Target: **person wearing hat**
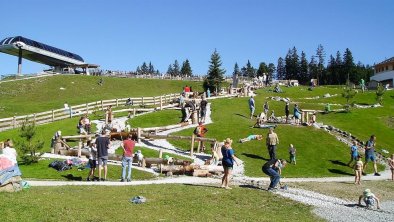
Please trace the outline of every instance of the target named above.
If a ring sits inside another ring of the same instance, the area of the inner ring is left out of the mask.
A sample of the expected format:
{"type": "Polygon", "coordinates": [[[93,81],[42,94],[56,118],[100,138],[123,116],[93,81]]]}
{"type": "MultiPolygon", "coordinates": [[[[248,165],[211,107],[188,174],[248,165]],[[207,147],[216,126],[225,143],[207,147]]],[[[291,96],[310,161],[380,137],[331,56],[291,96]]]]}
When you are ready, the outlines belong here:
{"type": "Polygon", "coordinates": [[[377,209],[380,209],[380,202],[378,198],[372,193],[370,189],[365,189],[362,195],[359,196],[359,198],[358,205],[362,207],[361,202],[362,198],[364,202],[365,203],[367,208],[372,208],[375,204],[375,200],[376,202],[377,209]]]}
{"type": "Polygon", "coordinates": [[[233,167],[233,163],[235,162],[238,166],[239,164],[238,159],[235,157],[234,152],[234,151],[231,146],[232,145],[232,141],[230,138],[226,138],[228,139],[224,140],[224,144],[221,149],[222,155],[223,156],[222,161],[222,165],[224,169],[224,174],[222,179],[222,183],[221,187],[227,189],[232,189],[229,185],[230,178],[233,167]]]}

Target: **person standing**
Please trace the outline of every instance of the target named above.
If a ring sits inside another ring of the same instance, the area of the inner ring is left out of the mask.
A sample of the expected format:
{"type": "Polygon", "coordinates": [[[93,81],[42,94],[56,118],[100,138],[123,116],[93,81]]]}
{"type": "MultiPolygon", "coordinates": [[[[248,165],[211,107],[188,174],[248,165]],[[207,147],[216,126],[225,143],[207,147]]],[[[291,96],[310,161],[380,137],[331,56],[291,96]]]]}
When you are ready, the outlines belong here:
{"type": "Polygon", "coordinates": [[[365,153],[365,164],[363,170],[363,175],[366,175],[365,171],[367,167],[368,162],[372,161],[373,163],[374,171],[374,175],[376,176],[380,176],[380,175],[377,170],[377,166],[375,154],[376,138],[376,136],[375,135],[371,135],[370,139],[366,142],[365,153]]]}
{"type": "Polygon", "coordinates": [[[363,162],[361,160],[361,156],[358,156],[357,159],[357,161],[355,165],[354,164],[355,178],[355,184],[359,185],[362,183],[360,182],[361,180],[363,165],[363,162]]]}
{"type": "Polygon", "coordinates": [[[295,104],[294,107],[293,113],[294,111],[295,124],[298,124],[296,125],[300,124],[300,121],[301,113],[297,104],[295,104]]]}
{"type": "Polygon", "coordinates": [[[205,97],[203,95],[202,100],[200,104],[200,120],[201,122],[205,122],[205,120],[207,109],[207,105],[208,103],[205,97]]]}
{"type": "Polygon", "coordinates": [[[250,119],[252,119],[255,111],[255,102],[253,96],[251,96],[248,102],[249,104],[250,114],[251,112],[250,116],[250,119]]]}
{"type": "Polygon", "coordinates": [[[394,154],[392,154],[390,159],[389,157],[388,159],[388,163],[390,168],[391,174],[391,180],[393,180],[394,182],[394,154]]]}
{"type": "Polygon", "coordinates": [[[99,181],[105,181],[107,178],[107,172],[108,150],[110,145],[110,141],[108,136],[106,134],[105,130],[103,130],[102,133],[96,140],[97,153],[99,169],[99,181]],[[104,168],[104,177],[102,177],[102,171],[104,168]]]}
{"type": "Polygon", "coordinates": [[[94,173],[96,168],[97,154],[97,150],[93,141],[90,141],[89,146],[88,148],[89,152],[88,162],[90,166],[90,170],[88,175],[87,180],[88,181],[94,180],[94,173]]]}
{"type": "Polygon", "coordinates": [[[287,164],[286,160],[271,159],[262,166],[262,171],[267,175],[270,177],[270,184],[268,190],[269,191],[274,191],[278,189],[276,187],[278,183],[280,183],[280,177],[282,170],[286,165],[287,164]]]}
{"type": "Polygon", "coordinates": [[[273,128],[269,128],[269,133],[267,135],[266,139],[266,143],[268,151],[270,158],[270,160],[276,159],[276,148],[279,143],[279,139],[276,133],[275,133],[273,128]]]}
{"type": "Polygon", "coordinates": [[[132,136],[130,133],[127,138],[127,139],[124,140],[122,144],[123,151],[122,166],[122,171],[121,182],[124,182],[126,177],[126,169],[128,166],[127,182],[130,182],[131,180],[131,176],[133,157],[133,153],[135,145],[135,141],[133,139],[132,141],[132,136]]]}
{"type": "Polygon", "coordinates": [[[263,108],[264,110],[265,115],[268,116],[269,108],[269,106],[267,100],[264,104],[263,108]]]}
{"type": "MultiPolygon", "coordinates": [[[[358,160],[358,155],[359,157],[358,151],[357,140],[356,142],[354,139],[353,144],[350,148],[350,153],[351,155],[350,160],[348,164],[348,166],[351,166],[351,162],[352,164],[353,160],[356,161],[358,160]]],[[[354,168],[354,165],[353,166],[354,168]]]]}
{"type": "Polygon", "coordinates": [[[285,108],[286,122],[287,123],[288,123],[289,115],[289,102],[286,102],[285,108]]]}
{"type": "MultiPolygon", "coordinates": [[[[209,130],[203,125],[203,122],[199,122],[199,125],[195,128],[194,132],[193,132],[196,137],[203,138],[205,137],[205,133],[209,130]]],[[[201,149],[202,152],[203,150],[204,152],[205,148],[203,141],[199,141],[199,145],[201,149]]]]}
{"type": "Polygon", "coordinates": [[[222,154],[223,158],[222,159],[222,163],[224,170],[224,174],[222,179],[222,183],[221,187],[227,189],[231,189],[233,188],[229,187],[229,183],[231,175],[233,168],[233,164],[235,161],[238,166],[239,164],[237,159],[234,155],[234,151],[231,146],[232,144],[232,140],[229,138],[227,138],[224,142],[224,144],[221,149],[222,154]]]}

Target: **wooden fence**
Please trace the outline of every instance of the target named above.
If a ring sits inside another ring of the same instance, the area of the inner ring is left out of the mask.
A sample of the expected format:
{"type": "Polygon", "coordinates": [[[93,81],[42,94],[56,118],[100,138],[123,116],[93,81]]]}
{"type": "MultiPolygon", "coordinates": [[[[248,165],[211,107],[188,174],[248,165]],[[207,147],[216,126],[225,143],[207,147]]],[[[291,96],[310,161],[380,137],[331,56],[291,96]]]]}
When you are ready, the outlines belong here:
{"type": "MultiPolygon", "coordinates": [[[[71,106],[67,109],[63,108],[37,113],[0,119],[0,132],[3,131],[20,127],[25,120],[33,122],[37,125],[40,125],[78,116],[86,114],[90,114],[96,111],[104,111],[110,104],[114,107],[126,107],[126,102],[129,98],[121,98],[119,99],[103,100],[79,105],[71,106]]],[[[141,97],[131,98],[133,103],[130,107],[148,106],[152,106],[158,109],[163,109],[163,106],[167,104],[172,103],[175,99],[179,97],[179,94],[166,94],[166,95],[150,97],[141,97]]]]}

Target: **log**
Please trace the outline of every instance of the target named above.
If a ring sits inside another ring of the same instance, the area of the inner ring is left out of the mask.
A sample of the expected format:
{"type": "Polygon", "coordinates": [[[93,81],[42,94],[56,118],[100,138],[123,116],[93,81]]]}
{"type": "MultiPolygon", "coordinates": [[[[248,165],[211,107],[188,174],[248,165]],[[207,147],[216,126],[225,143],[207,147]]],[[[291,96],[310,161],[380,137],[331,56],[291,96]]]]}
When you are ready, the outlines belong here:
{"type": "MultiPolygon", "coordinates": [[[[167,135],[158,135],[151,133],[142,133],[141,136],[146,138],[159,139],[167,139],[184,140],[191,140],[192,138],[192,136],[185,136],[167,135]]],[[[212,142],[212,143],[216,142],[216,139],[210,138],[199,137],[195,137],[195,141],[201,141],[212,142]]]]}
{"type": "Polygon", "coordinates": [[[211,175],[208,170],[196,169],[194,170],[192,175],[195,177],[206,177],[211,175]]]}

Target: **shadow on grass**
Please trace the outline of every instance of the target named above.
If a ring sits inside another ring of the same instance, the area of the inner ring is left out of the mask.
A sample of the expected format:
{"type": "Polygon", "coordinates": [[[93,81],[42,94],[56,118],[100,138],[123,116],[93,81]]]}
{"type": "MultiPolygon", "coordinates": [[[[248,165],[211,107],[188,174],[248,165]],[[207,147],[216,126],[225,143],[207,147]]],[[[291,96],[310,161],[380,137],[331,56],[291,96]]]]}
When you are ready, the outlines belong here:
{"type": "Polygon", "coordinates": [[[354,176],[354,175],[338,169],[328,169],[328,170],[330,173],[339,174],[343,175],[354,176]]]}
{"type": "Polygon", "coordinates": [[[263,160],[268,161],[269,159],[262,157],[258,155],[246,153],[242,153],[241,155],[243,155],[247,157],[255,159],[259,159],[263,160]]]}
{"type": "Polygon", "coordinates": [[[216,185],[204,184],[193,184],[185,183],[183,185],[189,186],[202,187],[206,187],[217,188],[224,189],[219,185],[221,184],[216,185]]]}
{"type": "Polygon", "coordinates": [[[348,165],[342,162],[343,161],[335,160],[329,160],[331,163],[342,166],[348,166],[348,165]]]}
{"type": "Polygon", "coordinates": [[[74,174],[66,174],[68,175],[63,175],[61,176],[67,179],[67,180],[78,181],[82,181],[82,177],[80,176],[76,177],[72,175],[74,174]]]}
{"type": "Polygon", "coordinates": [[[249,119],[251,117],[248,117],[242,114],[236,113],[235,114],[235,115],[245,118],[249,119]]]}

